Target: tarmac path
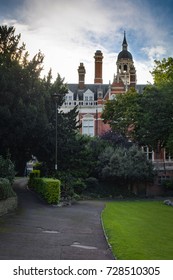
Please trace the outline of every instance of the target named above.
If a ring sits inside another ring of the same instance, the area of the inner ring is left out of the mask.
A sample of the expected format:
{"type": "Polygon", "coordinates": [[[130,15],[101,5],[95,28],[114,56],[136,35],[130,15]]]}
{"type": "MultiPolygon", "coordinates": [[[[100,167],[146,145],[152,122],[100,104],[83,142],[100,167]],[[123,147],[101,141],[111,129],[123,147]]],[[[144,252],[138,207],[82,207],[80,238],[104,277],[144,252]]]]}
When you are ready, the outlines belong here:
{"type": "Polygon", "coordinates": [[[104,207],[104,202],[100,201],[81,201],[71,206],[61,207],[55,207],[47,205],[27,189],[27,178],[22,178],[15,181],[14,188],[18,196],[19,204],[18,209],[14,212],[0,217],[0,259],[3,260],[113,260],[114,258],[105,238],[101,223],[100,215],[104,207]]]}

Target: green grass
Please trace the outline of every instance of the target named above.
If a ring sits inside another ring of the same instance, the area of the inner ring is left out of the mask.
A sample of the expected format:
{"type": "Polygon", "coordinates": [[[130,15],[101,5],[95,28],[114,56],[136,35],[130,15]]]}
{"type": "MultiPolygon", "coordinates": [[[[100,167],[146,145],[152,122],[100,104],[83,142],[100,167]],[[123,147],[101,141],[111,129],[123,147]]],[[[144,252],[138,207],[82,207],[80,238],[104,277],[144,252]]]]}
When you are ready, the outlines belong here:
{"type": "Polygon", "coordinates": [[[173,260],[173,207],[169,206],[163,204],[163,201],[127,201],[123,202],[108,202],[102,214],[103,223],[108,240],[112,248],[113,253],[116,258],[120,260],[173,260]]]}

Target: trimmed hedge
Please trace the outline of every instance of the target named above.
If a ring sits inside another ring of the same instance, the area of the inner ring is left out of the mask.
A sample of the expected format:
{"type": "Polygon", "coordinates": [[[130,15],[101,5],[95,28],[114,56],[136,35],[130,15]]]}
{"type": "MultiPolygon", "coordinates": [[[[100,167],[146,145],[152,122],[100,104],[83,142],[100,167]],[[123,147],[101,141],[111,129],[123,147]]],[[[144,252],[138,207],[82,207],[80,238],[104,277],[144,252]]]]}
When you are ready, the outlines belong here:
{"type": "Polygon", "coordinates": [[[9,180],[4,178],[0,178],[0,200],[4,200],[10,197],[15,197],[16,195],[16,193],[14,192],[12,188],[9,180]]]}
{"type": "Polygon", "coordinates": [[[40,194],[42,198],[46,200],[49,204],[55,204],[59,203],[60,199],[60,180],[48,178],[39,178],[35,176],[35,177],[31,175],[32,178],[30,179],[29,186],[35,191],[40,194]]]}

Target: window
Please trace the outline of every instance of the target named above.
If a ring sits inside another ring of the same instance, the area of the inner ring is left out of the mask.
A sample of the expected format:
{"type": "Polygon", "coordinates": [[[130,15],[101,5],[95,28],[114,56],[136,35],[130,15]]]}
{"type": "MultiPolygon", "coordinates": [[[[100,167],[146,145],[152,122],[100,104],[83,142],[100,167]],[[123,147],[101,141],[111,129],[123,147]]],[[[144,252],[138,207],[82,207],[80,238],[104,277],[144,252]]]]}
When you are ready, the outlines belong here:
{"type": "Polygon", "coordinates": [[[147,159],[149,160],[153,160],[153,152],[152,148],[147,146],[143,146],[142,149],[142,150],[145,154],[147,159]]]}
{"type": "Polygon", "coordinates": [[[89,101],[92,101],[93,100],[93,96],[89,96],[89,101]]]}
{"type": "Polygon", "coordinates": [[[165,151],[165,161],[173,161],[173,157],[171,155],[168,151],[165,151]]]}
{"type": "Polygon", "coordinates": [[[124,71],[127,72],[127,65],[124,65],[124,71]]]}
{"type": "Polygon", "coordinates": [[[82,121],[82,134],[88,135],[90,136],[94,136],[94,120],[93,116],[88,114],[89,115],[85,115],[82,121]]]}
{"type": "Polygon", "coordinates": [[[84,101],[93,101],[94,99],[94,94],[89,88],[88,91],[87,89],[85,93],[84,91],[84,96],[83,97],[84,101]]]}
{"type": "Polygon", "coordinates": [[[74,96],[73,92],[69,90],[65,97],[66,101],[73,101],[73,96],[74,96]]]}

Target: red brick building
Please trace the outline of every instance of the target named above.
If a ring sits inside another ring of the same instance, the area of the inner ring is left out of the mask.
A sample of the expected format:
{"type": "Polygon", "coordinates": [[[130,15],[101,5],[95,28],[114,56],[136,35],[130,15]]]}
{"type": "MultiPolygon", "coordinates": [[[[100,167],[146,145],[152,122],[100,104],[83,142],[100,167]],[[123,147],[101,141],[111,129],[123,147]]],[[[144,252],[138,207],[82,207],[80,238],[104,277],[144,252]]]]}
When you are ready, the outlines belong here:
{"type": "MultiPolygon", "coordinates": [[[[81,133],[92,136],[100,135],[110,129],[109,125],[103,123],[101,116],[106,100],[110,100],[117,97],[115,95],[125,93],[130,87],[134,87],[141,94],[145,85],[140,85],[136,84],[136,72],[132,55],[128,50],[128,46],[125,31],[122,45],[122,49],[118,55],[116,63],[117,67],[117,72],[114,76],[113,81],[106,84],[103,83],[102,70],[104,57],[100,50],[96,50],[94,57],[95,74],[93,84],[85,84],[85,78],[86,72],[84,64],[80,63],[78,70],[78,84],[68,84],[68,92],[64,103],[62,107],[63,112],[67,112],[75,106],[78,105],[79,114],[78,117],[81,124],[81,133]]],[[[154,163],[155,168],[158,172],[158,174],[155,186],[149,187],[150,194],[155,193],[162,194],[162,188],[157,188],[163,180],[173,177],[173,159],[163,150],[156,158],[156,154],[148,147],[143,147],[146,157],[154,163]]]]}
{"type": "Polygon", "coordinates": [[[106,100],[111,99],[117,95],[115,94],[121,94],[126,92],[128,88],[133,86],[137,88],[137,90],[141,88],[141,86],[136,85],[136,71],[134,66],[132,54],[128,50],[128,46],[125,33],[122,45],[122,51],[118,55],[116,65],[117,63],[117,72],[112,82],[113,83],[103,84],[102,70],[103,64],[103,53],[99,50],[95,51],[94,60],[95,69],[94,84],[85,84],[85,76],[86,72],[84,64],[80,63],[78,70],[78,84],[68,84],[68,92],[66,95],[66,99],[62,107],[63,111],[66,112],[78,104],[79,114],[79,119],[81,123],[81,133],[92,136],[98,135],[102,134],[110,128],[108,124],[104,124],[102,120],[101,115],[106,100]]]}

